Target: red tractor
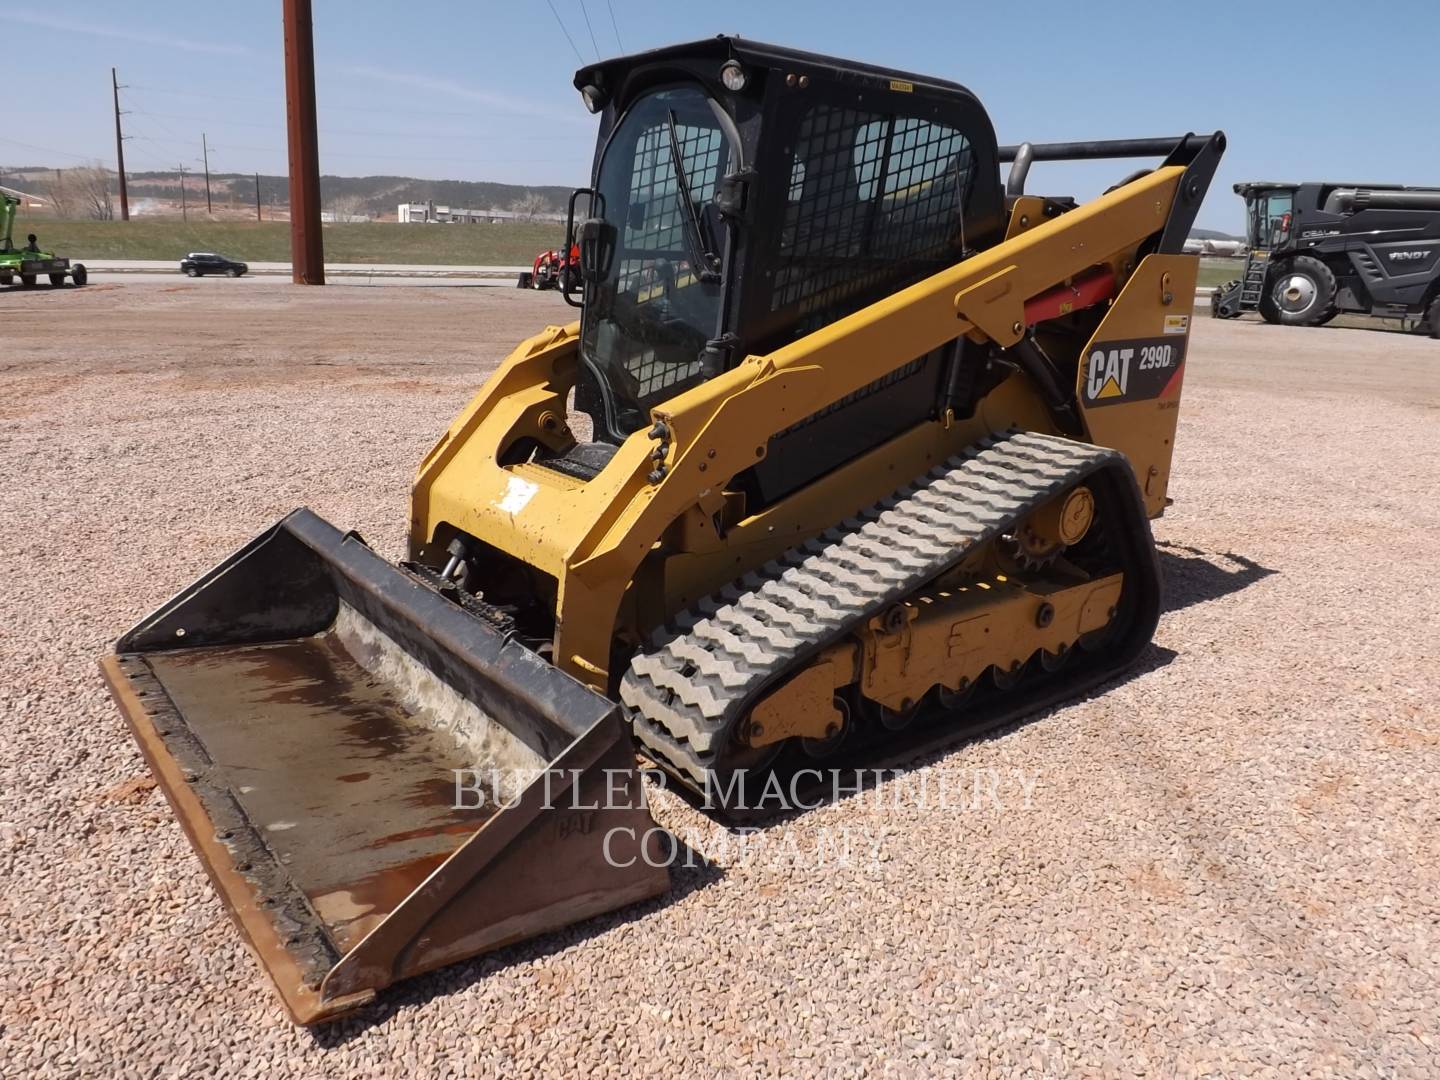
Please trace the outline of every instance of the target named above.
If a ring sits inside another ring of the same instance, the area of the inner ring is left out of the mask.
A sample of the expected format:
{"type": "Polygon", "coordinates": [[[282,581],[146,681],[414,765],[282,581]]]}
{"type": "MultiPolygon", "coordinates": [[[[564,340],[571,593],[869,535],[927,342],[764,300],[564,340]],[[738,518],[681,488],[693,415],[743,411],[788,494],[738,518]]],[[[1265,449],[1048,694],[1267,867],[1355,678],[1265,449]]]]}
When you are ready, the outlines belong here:
{"type": "Polygon", "coordinates": [[[571,247],[568,256],[560,249],[545,250],[536,257],[531,271],[519,273],[516,287],[540,289],[560,288],[571,291],[578,287],[579,275],[579,249],[576,243],[571,247]]]}

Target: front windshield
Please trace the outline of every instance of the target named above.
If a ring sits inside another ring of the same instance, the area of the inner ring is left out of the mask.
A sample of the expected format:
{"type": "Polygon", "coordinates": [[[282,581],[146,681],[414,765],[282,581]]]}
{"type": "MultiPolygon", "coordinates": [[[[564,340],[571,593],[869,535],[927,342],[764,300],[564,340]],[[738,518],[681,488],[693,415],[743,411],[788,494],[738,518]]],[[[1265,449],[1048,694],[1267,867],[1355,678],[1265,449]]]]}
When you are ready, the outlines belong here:
{"type": "Polygon", "coordinates": [[[725,233],[711,204],[718,180],[733,169],[732,150],[709,99],[696,88],[688,87],[655,91],[632,106],[608,143],[598,173],[596,209],[606,221],[615,250],[586,291],[582,348],[602,386],[609,426],[622,437],[648,424],[648,409],[702,380],[700,352],[719,332],[721,282],[702,265],[708,252],[723,256],[725,233]],[[688,188],[693,213],[685,207],[682,188],[688,188]]]}

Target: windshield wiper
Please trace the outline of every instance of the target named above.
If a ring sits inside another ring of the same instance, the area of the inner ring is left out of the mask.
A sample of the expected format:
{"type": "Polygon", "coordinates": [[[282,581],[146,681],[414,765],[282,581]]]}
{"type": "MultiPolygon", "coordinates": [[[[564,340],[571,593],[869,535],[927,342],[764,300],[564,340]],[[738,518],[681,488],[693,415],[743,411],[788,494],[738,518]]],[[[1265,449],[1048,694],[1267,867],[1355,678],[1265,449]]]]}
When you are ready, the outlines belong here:
{"type": "Polygon", "coordinates": [[[721,281],[719,256],[707,247],[699,218],[697,214],[692,193],[685,173],[674,111],[668,109],[667,113],[670,153],[679,195],[683,204],[686,227],[685,234],[692,261],[697,268],[699,280],[705,284],[721,281]]]}

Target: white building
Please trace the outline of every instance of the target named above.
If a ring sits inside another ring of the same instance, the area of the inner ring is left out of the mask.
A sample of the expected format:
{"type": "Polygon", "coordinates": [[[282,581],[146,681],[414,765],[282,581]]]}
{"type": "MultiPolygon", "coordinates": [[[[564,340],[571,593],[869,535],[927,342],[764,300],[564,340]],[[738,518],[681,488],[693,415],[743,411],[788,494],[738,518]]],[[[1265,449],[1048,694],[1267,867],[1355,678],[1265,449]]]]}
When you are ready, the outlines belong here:
{"type": "Polygon", "coordinates": [[[553,212],[527,213],[494,209],[482,210],[460,208],[436,204],[432,201],[405,203],[398,204],[398,222],[403,223],[452,223],[461,224],[496,223],[512,220],[532,220],[562,222],[566,220],[566,215],[553,212]]]}

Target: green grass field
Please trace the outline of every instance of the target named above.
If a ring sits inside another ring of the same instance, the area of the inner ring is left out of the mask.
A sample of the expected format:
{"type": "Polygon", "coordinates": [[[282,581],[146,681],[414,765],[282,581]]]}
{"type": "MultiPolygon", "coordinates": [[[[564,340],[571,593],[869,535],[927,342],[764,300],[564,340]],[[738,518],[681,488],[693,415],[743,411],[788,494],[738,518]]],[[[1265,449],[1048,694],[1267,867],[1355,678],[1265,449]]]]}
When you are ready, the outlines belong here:
{"type": "MultiPolygon", "coordinates": [[[[289,223],[182,222],[165,219],[137,220],[126,222],[59,221],[46,217],[17,218],[15,236],[36,232],[43,248],[79,261],[103,259],[178,260],[191,251],[215,251],[247,262],[290,260],[289,223]]],[[[380,263],[454,265],[528,265],[540,251],[563,243],[563,225],[545,222],[486,225],[403,225],[388,223],[326,224],[323,228],[326,260],[333,263],[380,263]]],[[[1202,258],[1198,282],[1201,287],[1215,286],[1240,276],[1244,259],[1202,258]]]]}
{"type": "MultiPolygon", "coordinates": [[[[80,261],[104,259],[178,260],[191,251],[215,251],[246,262],[290,261],[290,228],[288,222],[193,222],[189,224],[162,219],[121,222],[60,221],[39,216],[17,221],[14,229],[17,239],[35,231],[43,249],[80,261]]],[[[563,225],[547,222],[488,225],[404,225],[389,223],[328,224],[323,227],[325,258],[331,263],[385,263],[459,265],[528,265],[540,251],[563,243],[563,225]]]]}
{"type": "Polygon", "coordinates": [[[1202,257],[1197,282],[1198,287],[1203,288],[1217,286],[1242,276],[1244,265],[1244,258],[1202,257]]]}

